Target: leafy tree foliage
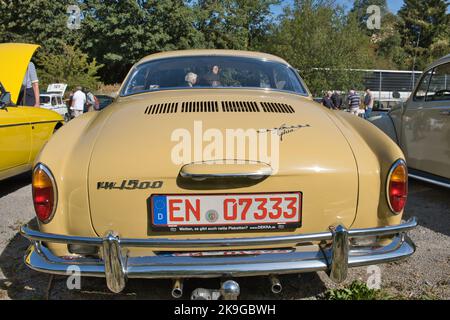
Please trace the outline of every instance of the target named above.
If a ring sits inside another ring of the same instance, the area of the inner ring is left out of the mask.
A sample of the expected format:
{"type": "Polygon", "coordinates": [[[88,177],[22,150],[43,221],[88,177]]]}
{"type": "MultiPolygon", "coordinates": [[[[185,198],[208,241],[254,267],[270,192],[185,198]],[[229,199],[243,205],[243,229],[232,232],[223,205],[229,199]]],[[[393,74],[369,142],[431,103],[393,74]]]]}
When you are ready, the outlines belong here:
{"type": "Polygon", "coordinates": [[[83,42],[79,44],[91,56],[95,56],[104,66],[101,71],[102,79],[109,83],[122,80],[131,65],[146,55],[160,51],[198,47],[199,32],[193,28],[193,16],[191,10],[180,0],[171,0],[161,1],[153,0],[145,1],[125,0],[121,1],[109,0],[88,0],[83,2],[82,6],[85,16],[82,24],[83,42]]]}
{"type": "Polygon", "coordinates": [[[56,1],[42,0],[6,0],[0,2],[0,42],[15,42],[36,43],[41,45],[47,51],[55,53],[62,50],[63,46],[68,43],[72,43],[77,40],[78,35],[67,28],[67,23],[68,17],[66,13],[68,5],[72,4],[73,1],[67,0],[56,1]]]}
{"type": "Polygon", "coordinates": [[[372,13],[367,13],[369,7],[374,5],[380,7],[380,13],[383,18],[388,12],[386,0],[354,0],[354,5],[350,12],[356,15],[361,29],[366,31],[367,34],[370,35],[377,31],[374,29],[372,30],[367,27],[367,22],[369,18],[372,13]]]}
{"type": "Polygon", "coordinates": [[[361,80],[356,73],[347,71],[346,69],[367,68],[370,64],[369,38],[364,34],[358,26],[357,16],[353,14],[346,16],[342,8],[330,4],[326,5],[315,6],[308,2],[304,2],[300,9],[287,10],[279,25],[273,32],[268,42],[268,51],[284,58],[300,71],[314,94],[319,94],[326,88],[333,88],[343,90],[347,90],[353,87],[357,87],[361,80]]]}
{"type": "Polygon", "coordinates": [[[81,83],[68,83],[73,86],[80,84],[92,86],[98,81],[96,71],[104,83],[114,83],[122,81],[129,68],[143,56],[160,51],[199,48],[218,48],[267,51],[283,57],[300,70],[314,93],[319,94],[323,89],[332,88],[346,90],[352,87],[358,87],[362,80],[356,74],[345,70],[351,68],[392,68],[411,69],[414,63],[418,71],[431,61],[450,52],[450,21],[447,12],[448,0],[407,0],[397,16],[387,11],[386,0],[354,0],[353,9],[348,13],[333,0],[297,0],[288,2],[286,10],[278,20],[274,20],[272,5],[284,3],[279,0],[65,0],[0,0],[0,42],[30,42],[40,44],[37,62],[43,73],[52,82],[60,78],[81,83]],[[366,23],[368,18],[367,7],[374,4],[381,7],[381,30],[368,30],[366,23]],[[68,18],[67,7],[74,4],[80,6],[82,14],[81,28],[73,31],[67,27],[68,18]],[[76,73],[89,71],[85,79],[76,77],[76,73]],[[79,58],[81,65],[70,65],[79,58]]]}
{"type": "Polygon", "coordinates": [[[64,44],[62,54],[57,54],[41,51],[37,51],[37,62],[39,66],[39,77],[44,89],[49,83],[65,83],[69,84],[69,89],[72,89],[76,86],[82,86],[94,90],[100,85],[99,77],[97,75],[98,69],[103,65],[98,64],[95,58],[91,61],[88,56],[79,49],[64,44]]]}
{"type": "Polygon", "coordinates": [[[198,0],[193,3],[193,9],[195,13],[195,24],[196,28],[203,36],[203,41],[202,46],[206,48],[233,49],[249,49],[257,47],[264,41],[264,37],[272,22],[270,8],[271,5],[278,4],[280,0],[225,0],[221,1],[213,0],[198,0]]]}
{"type": "Polygon", "coordinates": [[[402,39],[401,44],[407,54],[403,64],[404,68],[411,68],[414,63],[414,57],[418,57],[415,66],[415,70],[422,70],[428,64],[437,58],[449,53],[450,51],[450,15],[446,13],[449,4],[444,0],[405,0],[404,4],[398,14],[401,19],[399,24],[399,28],[402,39]]]}
{"type": "Polygon", "coordinates": [[[403,66],[407,55],[401,44],[402,40],[400,33],[397,26],[399,22],[399,18],[391,13],[387,13],[382,19],[381,30],[371,35],[371,42],[376,54],[376,68],[385,69],[397,69],[402,66],[403,66]]]}

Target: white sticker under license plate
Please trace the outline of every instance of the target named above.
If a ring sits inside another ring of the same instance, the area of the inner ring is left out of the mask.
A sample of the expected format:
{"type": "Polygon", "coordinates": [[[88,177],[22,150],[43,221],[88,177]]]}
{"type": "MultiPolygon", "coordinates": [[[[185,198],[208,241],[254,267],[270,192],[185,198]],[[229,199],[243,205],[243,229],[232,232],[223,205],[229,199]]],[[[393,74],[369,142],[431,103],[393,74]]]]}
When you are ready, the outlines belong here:
{"type": "Polygon", "coordinates": [[[297,228],[301,226],[302,204],[302,192],[289,192],[287,193],[262,193],[238,194],[182,195],[152,195],[149,199],[149,222],[150,231],[175,232],[226,232],[249,231],[265,231],[297,228]]]}

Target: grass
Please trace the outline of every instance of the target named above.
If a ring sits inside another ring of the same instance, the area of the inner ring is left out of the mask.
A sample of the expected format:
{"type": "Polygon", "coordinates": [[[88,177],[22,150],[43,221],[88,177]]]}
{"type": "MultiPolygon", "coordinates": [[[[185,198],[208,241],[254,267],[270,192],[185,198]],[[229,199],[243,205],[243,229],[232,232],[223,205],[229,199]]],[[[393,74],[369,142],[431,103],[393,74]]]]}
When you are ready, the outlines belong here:
{"type": "Polygon", "coordinates": [[[349,285],[343,288],[337,289],[330,289],[323,294],[319,296],[319,299],[332,300],[411,300],[436,300],[440,299],[438,295],[432,290],[421,290],[420,294],[412,296],[405,296],[400,294],[394,295],[390,294],[385,290],[370,289],[365,283],[359,280],[355,280],[349,285]]]}
{"type": "Polygon", "coordinates": [[[325,292],[322,298],[328,300],[387,300],[396,299],[396,297],[390,295],[382,290],[370,289],[364,282],[357,280],[352,282],[349,286],[339,289],[331,289],[325,292]]]}

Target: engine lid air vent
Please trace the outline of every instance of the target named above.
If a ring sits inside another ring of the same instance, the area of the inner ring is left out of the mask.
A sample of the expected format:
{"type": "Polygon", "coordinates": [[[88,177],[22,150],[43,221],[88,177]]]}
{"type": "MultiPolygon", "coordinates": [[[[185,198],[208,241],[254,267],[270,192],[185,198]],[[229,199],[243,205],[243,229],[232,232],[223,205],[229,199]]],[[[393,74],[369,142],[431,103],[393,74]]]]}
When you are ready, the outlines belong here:
{"type": "MultiPolygon", "coordinates": [[[[208,113],[212,112],[216,113],[219,112],[219,101],[185,101],[187,102],[160,103],[147,106],[144,113],[148,115],[163,114],[173,114],[179,112],[178,105],[181,104],[180,113],[208,113]]],[[[221,105],[221,112],[251,113],[255,112],[278,113],[295,113],[295,109],[290,105],[283,103],[267,102],[245,101],[220,101],[221,105]]]]}
{"type": "Polygon", "coordinates": [[[293,107],[287,104],[282,103],[262,102],[260,103],[264,111],[264,112],[279,113],[295,113],[295,111],[293,107]]]}
{"type": "Polygon", "coordinates": [[[159,104],[156,104],[147,106],[144,113],[148,115],[153,114],[161,114],[176,113],[178,108],[178,103],[163,103],[159,104]]]}
{"type": "Polygon", "coordinates": [[[250,101],[222,101],[222,111],[225,112],[258,112],[260,111],[258,107],[256,102],[250,101]]]}
{"type": "Polygon", "coordinates": [[[183,102],[181,106],[181,112],[184,113],[207,112],[218,112],[219,110],[217,101],[191,101],[189,102],[183,102]]]}

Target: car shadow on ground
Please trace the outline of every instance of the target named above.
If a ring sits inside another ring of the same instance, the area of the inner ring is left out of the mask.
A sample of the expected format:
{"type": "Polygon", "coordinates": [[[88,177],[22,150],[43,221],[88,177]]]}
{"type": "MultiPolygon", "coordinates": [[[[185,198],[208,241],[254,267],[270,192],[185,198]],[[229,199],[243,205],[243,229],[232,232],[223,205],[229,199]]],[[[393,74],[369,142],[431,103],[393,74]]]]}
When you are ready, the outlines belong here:
{"type": "Polygon", "coordinates": [[[29,172],[1,181],[0,182],[0,198],[1,198],[9,194],[14,192],[19,189],[23,188],[31,183],[31,172],[29,172]]]}
{"type": "Polygon", "coordinates": [[[409,217],[417,216],[419,225],[448,236],[450,236],[450,190],[446,188],[438,186],[412,179],[409,179],[409,193],[404,215],[403,217],[406,221],[409,217]]]}
{"type": "MultiPolygon", "coordinates": [[[[114,294],[107,289],[104,278],[81,278],[81,289],[70,290],[67,286],[68,276],[54,276],[50,283],[51,276],[43,273],[37,272],[26,267],[23,261],[23,256],[30,242],[18,233],[11,240],[0,255],[0,270],[6,279],[0,280],[0,292],[4,291],[10,299],[96,299],[100,300],[109,299],[171,299],[172,281],[168,280],[130,279],[124,291],[119,294],[114,294]]],[[[241,290],[240,299],[262,300],[267,299],[298,299],[315,297],[327,290],[325,285],[316,272],[298,275],[283,275],[279,277],[284,289],[280,294],[273,294],[270,289],[270,282],[268,277],[247,277],[234,279],[240,284],[241,290]]],[[[193,290],[197,288],[218,289],[220,285],[220,279],[189,279],[184,281],[184,291],[182,299],[189,299],[193,290]]],[[[29,224],[36,224],[34,218],[29,224]]],[[[0,299],[5,298],[0,295],[0,299]]]]}

